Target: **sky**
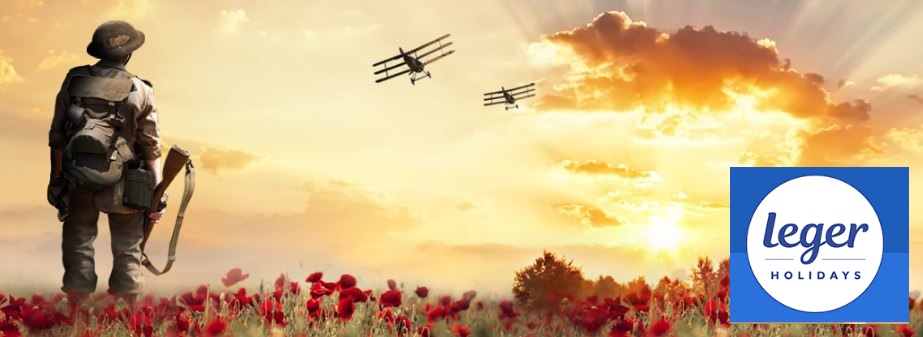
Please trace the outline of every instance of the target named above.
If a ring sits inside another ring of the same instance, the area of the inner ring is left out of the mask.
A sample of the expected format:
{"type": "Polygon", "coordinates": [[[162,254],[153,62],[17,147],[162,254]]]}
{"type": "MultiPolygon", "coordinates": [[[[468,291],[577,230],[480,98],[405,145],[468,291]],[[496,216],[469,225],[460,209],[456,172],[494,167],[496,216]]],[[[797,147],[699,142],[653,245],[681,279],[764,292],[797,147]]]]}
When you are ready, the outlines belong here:
{"type": "MultiPolygon", "coordinates": [[[[641,1],[470,0],[463,7],[451,2],[327,0],[310,1],[0,0],[0,146],[6,159],[0,175],[0,286],[58,287],[61,277],[60,224],[44,198],[48,172],[47,135],[55,95],[68,68],[94,62],[84,51],[95,26],[109,19],[126,19],[146,34],[146,44],[132,57],[128,70],[153,83],[165,147],[177,144],[191,151],[198,170],[196,190],[185,220],[174,270],[164,276],[147,276],[147,290],[165,292],[206,282],[220,288],[220,276],[237,266],[252,276],[242,284],[249,287],[284,273],[298,280],[317,270],[331,276],[353,273],[365,287],[382,288],[389,277],[412,287],[422,284],[448,293],[473,289],[502,295],[510,292],[514,272],[532,263],[546,248],[571,260],[591,279],[606,274],[625,282],[641,274],[652,281],[665,275],[683,278],[698,257],[726,258],[729,250],[729,170],[730,166],[853,165],[911,166],[911,204],[923,197],[923,177],[913,167],[923,159],[923,77],[923,54],[916,34],[923,29],[923,2],[895,0],[883,4],[852,0],[772,1],[745,0],[641,1]],[[428,66],[433,76],[412,86],[405,76],[376,84],[372,64],[449,32],[456,53],[428,66]],[[535,81],[538,95],[520,103],[518,111],[482,106],[482,93],[535,81]]],[[[148,251],[157,264],[163,263],[176,207],[154,232],[148,251]]],[[[911,265],[923,265],[923,218],[911,212],[911,265]]],[[[97,272],[104,281],[111,266],[106,220],[102,220],[97,246],[97,272]]],[[[911,268],[911,288],[923,289],[923,268],[911,268]]],[[[167,193],[181,195],[180,179],[167,193]]]]}

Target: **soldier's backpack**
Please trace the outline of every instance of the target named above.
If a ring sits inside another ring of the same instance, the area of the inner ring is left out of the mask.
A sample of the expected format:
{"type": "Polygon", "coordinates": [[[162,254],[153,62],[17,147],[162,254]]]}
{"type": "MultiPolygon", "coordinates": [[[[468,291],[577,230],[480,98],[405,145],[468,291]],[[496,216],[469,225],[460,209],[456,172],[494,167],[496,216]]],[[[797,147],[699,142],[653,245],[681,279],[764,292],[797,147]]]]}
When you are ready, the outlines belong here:
{"type": "Polygon", "coordinates": [[[122,108],[133,87],[131,78],[111,78],[98,76],[90,66],[85,66],[86,75],[80,74],[72,76],[66,89],[69,96],[70,105],[67,109],[68,136],[69,140],[64,150],[62,167],[64,175],[73,183],[75,189],[87,191],[93,191],[115,184],[121,179],[124,166],[133,158],[132,150],[123,136],[122,129],[126,116],[122,108]]]}

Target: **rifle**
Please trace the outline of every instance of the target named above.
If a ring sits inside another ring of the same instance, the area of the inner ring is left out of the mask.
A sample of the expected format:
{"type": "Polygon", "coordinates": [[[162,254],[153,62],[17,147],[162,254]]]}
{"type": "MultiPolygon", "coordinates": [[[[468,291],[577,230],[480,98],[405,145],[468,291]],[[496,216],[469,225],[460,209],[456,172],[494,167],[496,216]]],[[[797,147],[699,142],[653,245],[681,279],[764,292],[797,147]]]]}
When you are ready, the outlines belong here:
{"type": "Polygon", "coordinates": [[[168,153],[163,165],[162,180],[155,188],[151,207],[145,214],[143,226],[144,234],[141,245],[142,257],[142,263],[152,274],[161,275],[169,271],[176,258],[176,247],[186,208],[193,195],[195,171],[189,153],[185,150],[174,144],[168,153]],[[167,263],[162,271],[153,266],[145,252],[145,248],[154,226],[154,222],[149,218],[150,212],[160,209],[162,198],[167,188],[183,168],[185,168],[185,182],[183,196],[180,204],[169,247],[167,263]]]}

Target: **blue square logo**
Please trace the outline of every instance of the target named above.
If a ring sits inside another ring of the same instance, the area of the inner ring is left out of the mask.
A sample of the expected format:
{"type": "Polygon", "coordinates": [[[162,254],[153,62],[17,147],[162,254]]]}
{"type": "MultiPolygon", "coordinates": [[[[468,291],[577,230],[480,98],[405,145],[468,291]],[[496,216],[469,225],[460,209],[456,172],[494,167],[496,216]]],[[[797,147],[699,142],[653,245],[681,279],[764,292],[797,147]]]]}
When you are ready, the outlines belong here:
{"type": "Polygon", "coordinates": [[[907,302],[909,287],[909,167],[752,167],[738,168],[730,168],[730,275],[730,322],[735,323],[905,323],[909,321],[907,302]]]}

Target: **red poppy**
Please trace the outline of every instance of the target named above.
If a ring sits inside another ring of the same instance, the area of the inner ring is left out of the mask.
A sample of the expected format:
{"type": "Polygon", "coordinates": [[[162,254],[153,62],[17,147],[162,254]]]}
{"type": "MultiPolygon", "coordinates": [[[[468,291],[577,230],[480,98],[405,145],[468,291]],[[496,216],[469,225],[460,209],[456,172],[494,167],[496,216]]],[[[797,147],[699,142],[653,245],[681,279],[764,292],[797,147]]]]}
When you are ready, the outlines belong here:
{"type": "Polygon", "coordinates": [[[469,300],[469,301],[474,299],[476,297],[477,293],[477,292],[473,290],[470,290],[463,293],[462,298],[469,300]]]}
{"type": "Polygon", "coordinates": [[[904,337],[913,337],[915,334],[915,330],[911,326],[904,324],[903,324],[895,326],[895,330],[899,336],[904,337]]]}
{"type": "Polygon", "coordinates": [[[284,274],[280,274],[277,278],[274,283],[274,289],[278,290],[280,289],[284,289],[286,284],[286,277],[284,274]]]}
{"type": "Polygon", "coordinates": [[[652,323],[649,328],[647,332],[648,332],[647,336],[654,337],[660,337],[666,335],[670,330],[672,326],[669,320],[665,318],[661,318],[652,323]]]}
{"type": "Polygon", "coordinates": [[[348,299],[354,302],[365,302],[367,299],[367,295],[360,289],[356,287],[351,287],[353,288],[348,288],[340,291],[338,298],[340,300],[348,299]]]}
{"type": "Polygon", "coordinates": [[[387,285],[390,291],[391,290],[398,290],[396,281],[395,281],[392,279],[388,279],[387,281],[387,285]]]}
{"type": "Polygon", "coordinates": [[[317,282],[312,284],[310,288],[310,296],[313,298],[317,298],[331,294],[332,292],[329,288],[325,287],[324,282],[317,282]]]}
{"type": "Polygon", "coordinates": [[[263,301],[260,308],[260,314],[266,321],[277,324],[284,324],[285,318],[282,305],[279,301],[274,298],[270,297],[263,301]]]}
{"type": "Polygon", "coordinates": [[[379,298],[379,303],[381,307],[398,307],[401,305],[401,301],[402,295],[400,291],[394,290],[388,290],[381,294],[379,298]]]}
{"type": "Polygon", "coordinates": [[[419,286],[415,289],[415,294],[420,298],[425,298],[428,296],[429,290],[427,287],[419,286]]]}
{"type": "Polygon", "coordinates": [[[443,307],[436,307],[427,311],[427,322],[430,324],[434,323],[445,316],[446,314],[446,309],[443,307]]]}
{"type": "Polygon", "coordinates": [[[342,321],[347,321],[352,318],[352,316],[355,310],[354,303],[352,300],[346,299],[342,299],[344,300],[340,300],[337,306],[337,314],[338,318],[342,321]]]}
{"type": "Polygon", "coordinates": [[[356,286],[357,282],[356,278],[354,276],[347,274],[342,274],[338,282],[339,289],[345,289],[350,288],[356,286]]]}
{"type": "Polygon", "coordinates": [[[499,304],[500,311],[499,316],[500,319],[509,318],[514,318],[518,316],[518,315],[514,310],[512,301],[506,300],[502,300],[499,304]]]}
{"type": "Polygon", "coordinates": [[[722,325],[729,325],[729,316],[726,304],[722,301],[710,300],[705,303],[705,312],[706,316],[711,324],[715,323],[716,321],[722,325]]]}
{"type": "Polygon", "coordinates": [[[190,327],[190,317],[188,312],[179,312],[175,317],[175,327],[178,332],[183,333],[187,332],[190,327]]]}
{"type": "Polygon", "coordinates": [[[318,271],[318,272],[311,273],[306,279],[305,282],[310,283],[320,282],[323,276],[323,273],[318,271]]]}
{"type": "Polygon", "coordinates": [[[466,298],[464,298],[460,300],[453,303],[452,303],[451,307],[452,311],[456,313],[462,311],[466,310],[468,309],[470,304],[470,300],[466,298]]]}
{"type": "Polygon", "coordinates": [[[407,316],[401,315],[396,318],[394,324],[396,329],[399,336],[404,336],[412,332],[412,324],[410,319],[407,316]]]}
{"type": "Polygon", "coordinates": [[[418,333],[420,337],[431,337],[432,335],[432,326],[430,325],[425,325],[417,328],[417,333],[418,333]]]}
{"type": "Polygon", "coordinates": [[[230,287],[248,278],[250,274],[243,274],[241,268],[233,268],[226,273],[225,277],[221,278],[222,283],[226,287],[230,287]]]}
{"type": "Polygon", "coordinates": [[[452,303],[452,299],[451,296],[447,295],[446,295],[439,297],[438,303],[443,306],[448,306],[452,303]]]}
{"type": "Polygon", "coordinates": [[[227,323],[222,318],[218,317],[213,319],[206,325],[205,332],[205,336],[210,337],[220,336],[223,335],[227,327],[227,323]]]}
{"type": "Polygon", "coordinates": [[[467,337],[471,334],[471,330],[468,328],[458,323],[456,323],[452,326],[451,330],[456,336],[461,337],[467,337]]]}

